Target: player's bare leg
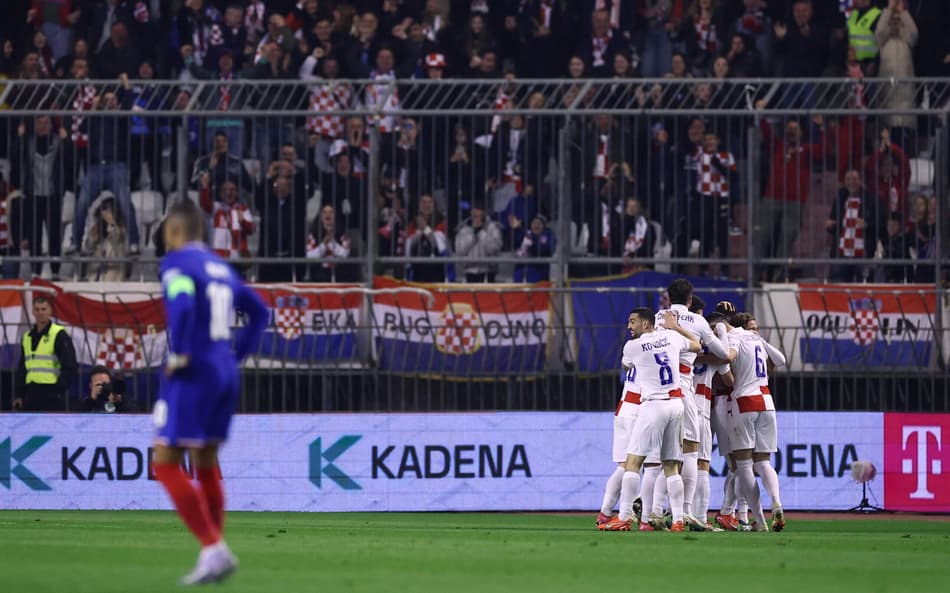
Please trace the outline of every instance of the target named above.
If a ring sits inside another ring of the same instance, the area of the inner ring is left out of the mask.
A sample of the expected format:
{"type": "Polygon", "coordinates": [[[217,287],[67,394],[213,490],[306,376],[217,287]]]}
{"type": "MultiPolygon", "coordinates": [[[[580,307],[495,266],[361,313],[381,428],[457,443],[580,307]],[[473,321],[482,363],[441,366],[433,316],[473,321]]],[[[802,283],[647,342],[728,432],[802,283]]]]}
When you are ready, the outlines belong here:
{"type": "Polygon", "coordinates": [[[745,449],[735,451],[736,467],[736,480],[737,492],[746,498],[756,521],[756,525],[752,530],[761,531],[767,531],[768,529],[763,512],[758,489],[753,468],[753,449],[745,449]]]}
{"type": "Polygon", "coordinates": [[[705,522],[693,515],[692,503],[696,490],[698,478],[698,466],[699,442],[684,439],[682,443],[684,460],[682,465],[681,474],[684,491],[684,521],[692,528],[696,530],[705,530],[705,522]]]}
{"type": "Polygon", "coordinates": [[[621,494],[621,486],[624,473],[624,463],[619,463],[606,482],[604,495],[601,509],[598,515],[596,522],[598,526],[609,522],[613,515],[613,510],[619,499],[621,494]]]}
{"type": "MultiPolygon", "coordinates": [[[[202,546],[197,565],[193,571],[182,579],[182,584],[190,585],[221,581],[232,573],[238,564],[221,538],[221,532],[213,523],[204,495],[192,485],[191,480],[182,467],[184,452],[183,448],[155,445],[154,469],[156,476],[168,493],[173,502],[180,517],[202,546]]],[[[206,455],[196,451],[192,456],[192,460],[206,461],[206,455]]]]}
{"type": "Polygon", "coordinates": [[[770,453],[753,453],[753,466],[756,473],[760,476],[763,485],[770,496],[772,509],[772,529],[777,532],[783,530],[785,526],[784,515],[781,502],[779,488],[779,480],[777,474],[771,464],[770,459],[770,453]]]}

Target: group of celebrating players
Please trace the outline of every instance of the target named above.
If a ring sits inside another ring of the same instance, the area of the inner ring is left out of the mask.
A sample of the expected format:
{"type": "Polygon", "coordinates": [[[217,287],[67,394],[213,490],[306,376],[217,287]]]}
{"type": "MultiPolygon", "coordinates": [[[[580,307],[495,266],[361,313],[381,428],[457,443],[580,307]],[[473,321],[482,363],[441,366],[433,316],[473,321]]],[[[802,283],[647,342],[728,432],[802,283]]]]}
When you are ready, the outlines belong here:
{"type": "Polygon", "coordinates": [[[630,313],[627,326],[632,338],[623,347],[623,391],[615,412],[613,435],[613,460],[617,465],[607,482],[596,527],[604,531],[726,531],[769,531],[756,478],[757,473],[771,499],[773,531],[784,530],[785,521],[780,498],[778,477],[769,458],[777,449],[777,429],[775,409],[768,385],[769,369],[786,364],[784,355],[758,334],[756,321],[750,313],[738,313],[728,300],[718,303],[714,312],[704,319],[704,306],[687,280],[678,278],[667,287],[671,308],[655,314],[650,308],[637,308],[630,313]],[[729,471],[725,479],[723,505],[713,524],[707,519],[710,494],[709,469],[714,433],[720,453],[727,459],[729,471]],[[671,520],[668,525],[663,510],[668,496],[671,520]],[[619,514],[612,513],[619,500],[619,514]]]}

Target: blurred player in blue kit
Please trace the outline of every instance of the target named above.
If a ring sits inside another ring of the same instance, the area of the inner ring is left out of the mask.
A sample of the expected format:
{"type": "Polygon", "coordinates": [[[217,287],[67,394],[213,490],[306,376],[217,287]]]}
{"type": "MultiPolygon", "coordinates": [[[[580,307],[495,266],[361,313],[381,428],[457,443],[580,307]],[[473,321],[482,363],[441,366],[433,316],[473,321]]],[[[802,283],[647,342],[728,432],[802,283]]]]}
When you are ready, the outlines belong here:
{"type": "Polygon", "coordinates": [[[191,585],[221,581],[237,569],[237,561],[222,538],[224,511],[224,496],[218,464],[218,447],[227,439],[229,427],[240,393],[239,362],[257,346],[268,321],[268,311],[254,290],[244,285],[230,266],[202,244],[205,226],[204,216],[193,202],[185,200],[172,205],[164,226],[164,239],[168,254],[162,260],[160,270],[165,300],[169,347],[165,376],[152,415],[156,427],[154,473],[168,493],[184,523],[202,545],[196,568],[182,579],[182,584],[191,585]],[[182,466],[185,449],[189,449],[198,484],[194,485],[182,466]],[[232,349],[232,325],[236,310],[244,314],[245,325],[239,329],[232,349]]]}

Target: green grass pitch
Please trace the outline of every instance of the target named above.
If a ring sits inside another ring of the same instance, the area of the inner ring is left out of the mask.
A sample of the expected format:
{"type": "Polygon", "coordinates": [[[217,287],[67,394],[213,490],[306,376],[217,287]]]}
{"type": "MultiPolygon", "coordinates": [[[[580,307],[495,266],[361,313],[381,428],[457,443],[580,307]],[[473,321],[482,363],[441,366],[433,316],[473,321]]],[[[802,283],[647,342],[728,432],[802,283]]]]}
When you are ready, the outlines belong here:
{"type": "MultiPolygon", "coordinates": [[[[676,593],[883,592],[917,593],[950,591],[945,574],[950,563],[950,522],[914,519],[795,520],[793,515],[784,533],[599,533],[593,526],[594,515],[468,514],[344,514],[230,513],[227,518],[227,540],[242,562],[240,570],[228,583],[209,587],[219,592],[276,593],[345,592],[495,593],[649,591],[676,593]]],[[[4,593],[126,593],[180,591],[176,580],[192,567],[198,549],[175,515],[169,512],[0,511],[0,590],[4,593]]]]}

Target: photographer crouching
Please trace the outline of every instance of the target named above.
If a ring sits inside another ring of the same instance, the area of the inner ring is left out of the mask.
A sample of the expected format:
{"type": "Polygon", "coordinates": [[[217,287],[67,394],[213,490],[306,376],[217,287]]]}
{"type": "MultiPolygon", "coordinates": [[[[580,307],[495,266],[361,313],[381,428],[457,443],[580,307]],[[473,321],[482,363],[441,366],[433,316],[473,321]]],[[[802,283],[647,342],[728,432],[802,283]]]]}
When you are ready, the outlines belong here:
{"type": "Polygon", "coordinates": [[[93,367],[90,378],[89,389],[89,395],[80,401],[80,410],[92,412],[104,412],[108,413],[133,411],[129,403],[124,400],[125,382],[120,379],[113,380],[110,370],[102,365],[93,367]]]}

